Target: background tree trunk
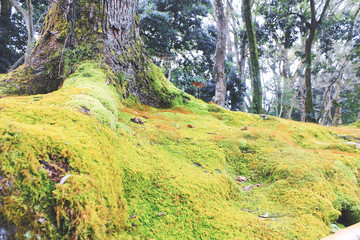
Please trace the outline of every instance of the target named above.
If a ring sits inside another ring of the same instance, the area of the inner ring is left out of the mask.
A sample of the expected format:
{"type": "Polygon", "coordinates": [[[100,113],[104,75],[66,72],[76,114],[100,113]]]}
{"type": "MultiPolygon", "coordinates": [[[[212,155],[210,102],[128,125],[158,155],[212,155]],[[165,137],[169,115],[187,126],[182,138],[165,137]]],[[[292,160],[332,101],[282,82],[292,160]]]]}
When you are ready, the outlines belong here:
{"type": "Polygon", "coordinates": [[[306,40],[305,47],[305,121],[310,122],[314,122],[315,120],[313,105],[312,97],[312,93],[311,72],[311,49],[312,45],[315,35],[315,28],[311,28],[309,36],[306,40]]]}
{"type": "Polygon", "coordinates": [[[1,0],[0,13],[0,65],[1,63],[0,72],[5,72],[6,70],[6,65],[8,64],[8,60],[5,56],[9,53],[6,51],[7,37],[8,39],[10,29],[12,24],[10,19],[11,13],[11,4],[7,1],[9,0],[1,0]]]}
{"type": "Polygon", "coordinates": [[[310,122],[315,122],[316,120],[314,113],[312,97],[312,93],[311,72],[311,50],[312,46],[317,30],[325,16],[325,14],[331,0],[326,0],[325,4],[322,10],[319,20],[317,20],[316,13],[315,0],[309,0],[311,12],[311,18],[310,23],[306,21],[306,25],[309,30],[309,34],[306,40],[305,45],[305,112],[306,116],[305,117],[305,121],[310,122]]]}
{"type": "MultiPolygon", "coordinates": [[[[342,125],[341,107],[339,104],[340,100],[341,84],[341,79],[338,79],[335,86],[335,93],[331,102],[331,103],[335,102],[336,104],[334,116],[332,124],[333,125],[337,126],[342,125]]],[[[330,112],[329,113],[330,115],[330,112]]]]}
{"type": "Polygon", "coordinates": [[[2,38],[7,32],[8,27],[11,23],[10,19],[11,13],[11,5],[8,0],[1,0],[0,13],[0,38],[2,38]]]}
{"type": "Polygon", "coordinates": [[[226,36],[227,53],[230,54],[232,59],[233,57],[233,55],[231,55],[233,53],[232,45],[230,35],[231,30],[230,29],[230,17],[232,6],[232,0],[227,0],[226,3],[226,23],[227,27],[226,36]]]}
{"type": "Polygon", "coordinates": [[[292,93],[291,78],[292,78],[290,68],[290,63],[288,55],[288,49],[286,48],[282,48],[281,51],[282,64],[282,68],[281,72],[283,83],[282,87],[281,104],[281,110],[279,116],[279,117],[283,116],[284,118],[289,114],[287,114],[290,108],[290,101],[292,93]]]}
{"type": "Polygon", "coordinates": [[[262,104],[262,90],[260,76],[260,68],[258,58],[257,45],[256,41],[255,30],[253,24],[251,13],[251,5],[250,0],[243,0],[243,17],[246,27],[250,53],[251,68],[252,88],[252,94],[253,112],[259,114],[263,113],[262,104]]]}
{"type": "Polygon", "coordinates": [[[221,106],[225,107],[226,93],[226,89],[225,66],[226,44],[227,25],[227,21],[225,16],[224,7],[222,0],[214,0],[214,4],[216,16],[217,30],[217,40],[215,58],[215,64],[214,68],[216,84],[215,97],[215,103],[221,106]]]}
{"type": "Polygon", "coordinates": [[[28,35],[27,46],[25,54],[25,60],[28,58],[32,51],[35,43],[35,32],[32,15],[33,15],[33,7],[31,1],[32,0],[26,0],[27,10],[26,10],[22,7],[18,1],[12,0],[8,0],[12,6],[16,9],[17,12],[21,14],[25,22],[28,35]]]}

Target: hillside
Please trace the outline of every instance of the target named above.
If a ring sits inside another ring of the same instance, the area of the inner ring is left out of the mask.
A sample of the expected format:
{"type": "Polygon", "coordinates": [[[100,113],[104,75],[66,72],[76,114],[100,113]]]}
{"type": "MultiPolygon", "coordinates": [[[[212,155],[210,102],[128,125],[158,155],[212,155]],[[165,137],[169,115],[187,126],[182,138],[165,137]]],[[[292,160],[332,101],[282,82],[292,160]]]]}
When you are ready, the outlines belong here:
{"type": "Polygon", "coordinates": [[[156,67],[151,70],[155,88],[162,92],[173,92],[172,108],[158,109],[138,104],[134,98],[121,98],[115,87],[115,83],[109,74],[91,62],[85,62],[65,82],[61,89],[50,94],[18,97],[5,97],[0,100],[0,139],[1,223],[9,234],[16,234],[16,238],[41,239],[153,239],[319,239],[330,234],[332,223],[349,225],[360,221],[360,148],[356,148],[356,143],[360,142],[360,124],[346,127],[326,127],[276,118],[228,111],[212,104],[207,104],[181,92],[168,83],[156,67]]]}

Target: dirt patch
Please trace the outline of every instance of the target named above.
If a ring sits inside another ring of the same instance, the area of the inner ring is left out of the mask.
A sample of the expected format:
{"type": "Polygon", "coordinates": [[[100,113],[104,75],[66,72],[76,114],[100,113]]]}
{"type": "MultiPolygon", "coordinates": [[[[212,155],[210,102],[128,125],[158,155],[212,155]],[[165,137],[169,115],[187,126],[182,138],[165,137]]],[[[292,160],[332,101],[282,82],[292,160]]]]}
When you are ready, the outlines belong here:
{"type": "MultiPolygon", "coordinates": [[[[70,169],[67,159],[60,159],[60,160],[48,158],[50,159],[46,161],[44,157],[40,157],[42,158],[39,161],[39,163],[46,169],[48,177],[53,181],[57,182],[56,183],[60,182],[61,179],[70,169]]],[[[51,157],[51,155],[48,156],[51,157]]]]}

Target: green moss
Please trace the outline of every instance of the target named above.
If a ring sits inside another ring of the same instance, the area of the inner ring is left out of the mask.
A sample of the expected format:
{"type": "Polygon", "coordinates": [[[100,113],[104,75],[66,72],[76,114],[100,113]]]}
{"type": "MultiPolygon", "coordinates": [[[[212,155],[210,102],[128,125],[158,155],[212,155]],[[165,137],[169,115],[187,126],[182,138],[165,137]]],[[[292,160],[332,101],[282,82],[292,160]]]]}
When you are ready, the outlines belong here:
{"type": "Polygon", "coordinates": [[[231,112],[217,106],[207,104],[181,92],[163,77],[161,70],[153,65],[143,75],[151,76],[153,89],[170,108],[158,109],[139,104],[134,97],[126,98],[126,78],[122,75],[116,76],[97,63],[81,61],[60,90],[49,94],[23,97],[8,97],[0,99],[0,177],[2,192],[0,211],[0,223],[9,230],[16,226],[16,239],[23,239],[25,234],[46,239],[202,239],[320,239],[330,233],[330,226],[343,212],[349,213],[350,221],[358,221],[360,202],[359,180],[360,160],[359,152],[341,148],[345,140],[336,136],[351,133],[355,138],[360,136],[351,129],[343,127],[331,129],[313,124],[301,123],[275,118],[264,120],[259,116],[243,113],[231,112]],[[130,121],[134,117],[140,117],[145,124],[137,124],[130,121]],[[238,176],[249,178],[246,182],[235,181],[238,176]],[[59,183],[62,178],[71,174],[63,184],[59,183]],[[258,218],[267,213],[270,219],[258,218]]]}
{"type": "Polygon", "coordinates": [[[360,121],[356,121],[358,122],[353,123],[354,126],[360,128],[360,121]]]}

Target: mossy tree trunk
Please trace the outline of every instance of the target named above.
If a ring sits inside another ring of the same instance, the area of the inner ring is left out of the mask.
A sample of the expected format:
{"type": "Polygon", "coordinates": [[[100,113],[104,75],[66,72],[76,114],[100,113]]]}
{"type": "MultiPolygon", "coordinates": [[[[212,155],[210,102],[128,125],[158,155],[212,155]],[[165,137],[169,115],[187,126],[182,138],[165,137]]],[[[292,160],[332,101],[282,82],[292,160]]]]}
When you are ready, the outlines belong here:
{"type": "Polygon", "coordinates": [[[72,36],[71,32],[73,5],[73,0],[59,0],[56,4],[52,2],[41,31],[41,35],[32,53],[24,64],[1,79],[0,84],[3,94],[31,94],[46,93],[56,90],[62,86],[63,79],[71,73],[76,65],[76,60],[94,59],[105,68],[119,75],[117,80],[128,87],[126,95],[133,94],[143,103],[159,107],[164,105],[163,100],[158,97],[156,93],[151,91],[152,80],[147,73],[149,62],[140,37],[139,22],[137,15],[138,2],[133,0],[103,0],[99,1],[77,0],[75,8],[75,22],[72,36]],[[72,46],[68,47],[70,38],[72,37],[72,46]]]}
{"type": "Polygon", "coordinates": [[[258,58],[257,46],[254,26],[253,24],[251,12],[251,0],[243,0],[243,17],[246,27],[247,35],[249,44],[250,56],[251,67],[252,91],[252,102],[253,112],[259,114],[263,113],[262,104],[262,91],[260,75],[260,68],[258,58]]]}

